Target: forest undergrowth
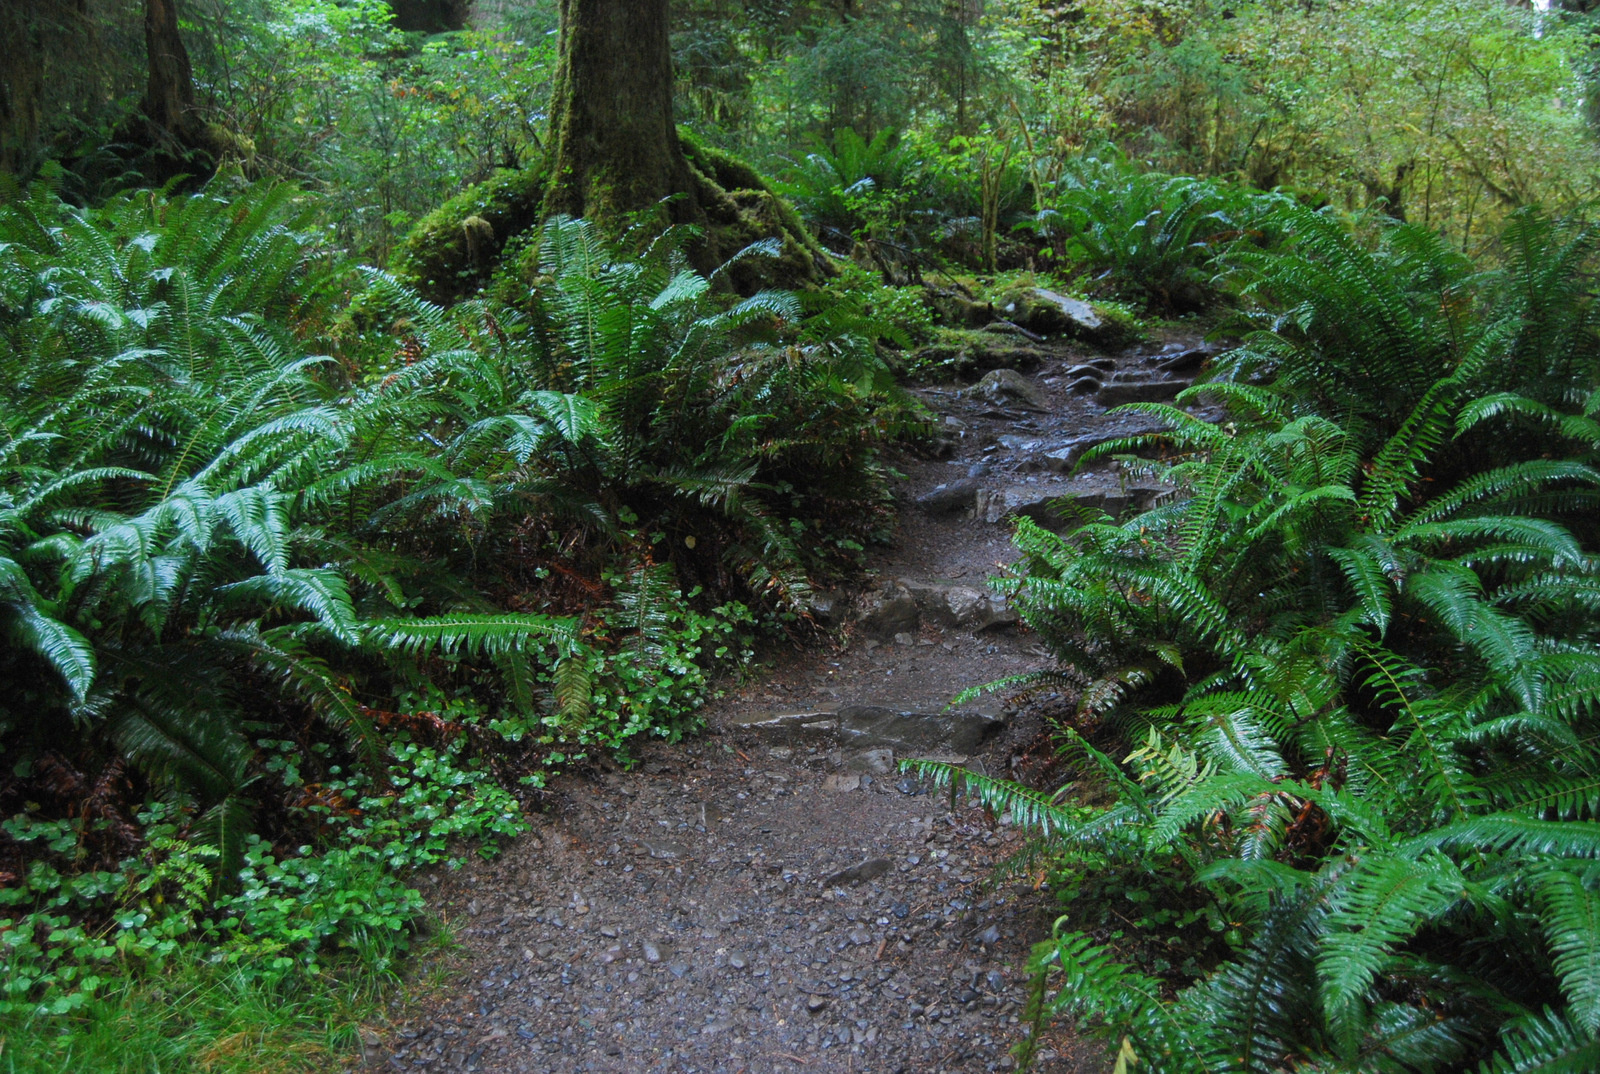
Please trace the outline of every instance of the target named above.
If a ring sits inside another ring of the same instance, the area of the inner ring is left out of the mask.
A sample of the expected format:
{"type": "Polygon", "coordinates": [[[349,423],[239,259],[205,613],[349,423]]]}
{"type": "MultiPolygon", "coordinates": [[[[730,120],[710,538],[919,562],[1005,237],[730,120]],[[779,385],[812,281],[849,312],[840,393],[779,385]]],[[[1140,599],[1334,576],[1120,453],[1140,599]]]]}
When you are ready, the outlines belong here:
{"type": "Polygon", "coordinates": [[[553,770],[691,734],[718,683],[758,672],[760,646],[816,638],[813,589],[851,578],[869,545],[893,539],[892,452],[937,450],[937,427],[897,382],[964,377],[974,342],[1034,335],[1038,287],[1085,302],[1113,341],[1166,321],[1236,342],[1175,405],[1134,404],[1167,431],[1092,452],[1172,489],[1148,512],[1055,533],[1018,521],[1019,566],[1001,584],[1058,667],[990,688],[1047,704],[1058,782],[1029,787],[930,763],[921,770],[1026,825],[1064,914],[1032,958],[1034,1023],[1063,1018],[1104,1039],[1118,1071],[1588,1071],[1600,1066],[1600,532],[1600,337],[1597,333],[1593,17],[1587,5],[1327,3],[1224,8],[1100,0],[1065,9],[905,2],[841,19],[831,4],[677,6],[671,42],[683,141],[710,170],[755,179],[728,203],[772,211],[829,270],[797,293],[751,285],[780,244],[757,241],[720,267],[699,262],[700,233],[645,210],[620,235],[570,217],[516,217],[545,174],[555,6],[484,3],[454,32],[406,33],[378,0],[208,0],[185,7],[200,115],[229,137],[187,175],[127,132],[144,65],[134,5],[86,0],[66,15],[30,1],[0,15],[0,43],[89,42],[43,50],[31,130],[0,129],[0,877],[0,1071],[311,1070],[350,1054],[420,946],[449,944],[411,881],[517,838],[553,770]],[[440,303],[412,269],[442,242],[460,269],[440,303]]]}

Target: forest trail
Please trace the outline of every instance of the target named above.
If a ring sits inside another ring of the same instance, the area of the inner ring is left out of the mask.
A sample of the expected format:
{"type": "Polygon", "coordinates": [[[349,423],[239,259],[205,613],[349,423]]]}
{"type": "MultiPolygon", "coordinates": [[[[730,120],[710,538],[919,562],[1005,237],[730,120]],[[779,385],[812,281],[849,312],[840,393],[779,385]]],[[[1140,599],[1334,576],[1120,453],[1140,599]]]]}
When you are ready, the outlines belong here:
{"type": "MultiPolygon", "coordinates": [[[[494,863],[477,862],[424,883],[432,909],[453,923],[462,948],[443,982],[410,999],[390,1032],[365,1035],[370,1069],[503,1072],[916,1073],[1012,1070],[1008,1049],[1023,1035],[1024,961],[1030,944],[1047,935],[1056,912],[1053,897],[1025,875],[1001,879],[992,868],[1022,845],[1020,833],[895,771],[900,757],[939,757],[1005,776],[1049,760],[1050,749],[1035,754],[1042,714],[986,698],[948,715],[944,706],[964,688],[1045,666],[1048,655],[986,588],[986,578],[1016,555],[1003,519],[1016,512],[1046,517],[1049,502],[1064,496],[1114,511],[1145,504],[1159,489],[1121,480],[1110,462],[1065,477],[1086,446],[1148,426],[1140,416],[1106,416],[1106,406],[1135,399],[1170,399],[1211,351],[1194,339],[1167,339],[1106,356],[1058,343],[1019,350],[1028,375],[994,374],[970,390],[935,386],[917,392],[944,420],[949,458],[898,460],[902,526],[897,544],[875,556],[867,590],[820,599],[816,611],[843,626],[841,646],[787,653],[768,676],[712,704],[706,734],[681,745],[647,747],[636,771],[592,769],[553,782],[555,807],[494,863]]],[[[1101,1070],[1096,1055],[1049,1032],[1035,1071],[1101,1070]]]]}

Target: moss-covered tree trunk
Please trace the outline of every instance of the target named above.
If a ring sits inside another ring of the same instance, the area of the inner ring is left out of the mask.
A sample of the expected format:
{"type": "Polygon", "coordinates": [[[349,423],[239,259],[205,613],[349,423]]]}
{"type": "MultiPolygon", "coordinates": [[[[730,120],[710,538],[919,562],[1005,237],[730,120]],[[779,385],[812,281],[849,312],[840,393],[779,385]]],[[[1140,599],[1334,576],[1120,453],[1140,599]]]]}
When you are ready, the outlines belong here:
{"type": "Polygon", "coordinates": [[[509,238],[556,213],[586,217],[613,231],[632,213],[649,210],[666,200],[672,221],[699,225],[701,235],[687,251],[698,269],[708,272],[723,266],[717,281],[745,294],[766,286],[800,287],[832,275],[836,270],[790,206],[749,166],[678,131],[674,122],[668,0],[560,0],[559,58],[551,104],[551,139],[546,155],[528,172],[508,172],[462,193],[418,223],[397,252],[395,268],[434,301],[449,302],[473,292],[496,270],[509,238]],[[778,244],[763,255],[727,262],[753,243],[776,239],[778,244]]]}
{"type": "Polygon", "coordinates": [[[678,140],[673,113],[668,0],[561,0],[559,56],[551,107],[553,169],[544,207],[548,213],[562,212],[605,220],[650,207],[673,194],[692,195],[678,199],[672,210],[676,220],[699,219],[692,177],[678,140]]]}

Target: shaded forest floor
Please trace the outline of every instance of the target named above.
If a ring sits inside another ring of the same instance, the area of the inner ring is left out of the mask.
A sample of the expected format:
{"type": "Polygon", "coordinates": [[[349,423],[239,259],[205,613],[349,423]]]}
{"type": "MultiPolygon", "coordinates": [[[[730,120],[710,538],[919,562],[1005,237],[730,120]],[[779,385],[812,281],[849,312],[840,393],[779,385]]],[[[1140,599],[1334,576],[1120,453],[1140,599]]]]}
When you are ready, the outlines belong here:
{"type": "MultiPolygon", "coordinates": [[[[931,386],[918,392],[946,420],[946,459],[900,459],[901,535],[876,556],[862,591],[829,595],[817,610],[837,623],[836,644],[780,654],[769,674],[712,704],[706,734],[684,744],[649,746],[632,772],[597,764],[554,781],[550,808],[501,858],[423,880],[433,910],[453,925],[461,947],[399,1006],[391,1028],[363,1034],[370,1069],[507,1072],[987,1072],[1014,1068],[1008,1050],[1024,1035],[1025,957],[1059,912],[1047,885],[1021,865],[996,870],[1025,843],[1018,830],[895,770],[901,757],[935,757],[1041,783],[1053,762],[1043,709],[1012,709],[1001,694],[945,713],[949,699],[968,687],[1046,666],[1047,654],[985,585],[1015,554],[1004,519],[1010,513],[1045,514],[1060,496],[1116,511],[1155,494],[1105,463],[1065,477],[1087,444],[1136,430],[1139,418],[1105,416],[1117,390],[1170,399],[1203,349],[1195,339],[1172,339],[1135,346],[1108,359],[1062,344],[1037,349],[1029,376],[985,380],[986,391],[931,386]],[[1082,364],[1098,356],[1104,391],[1083,383],[1082,364]]],[[[1049,1029],[1036,1071],[1101,1070],[1097,1050],[1049,1029]]]]}

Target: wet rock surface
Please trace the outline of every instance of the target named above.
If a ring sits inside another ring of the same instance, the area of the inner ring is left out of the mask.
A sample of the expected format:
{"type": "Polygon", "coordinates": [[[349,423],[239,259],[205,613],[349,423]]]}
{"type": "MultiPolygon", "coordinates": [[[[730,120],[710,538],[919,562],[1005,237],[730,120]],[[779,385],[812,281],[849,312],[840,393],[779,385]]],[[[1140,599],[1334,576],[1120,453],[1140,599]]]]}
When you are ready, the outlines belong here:
{"type": "MultiPolygon", "coordinates": [[[[1025,877],[992,884],[993,866],[1023,845],[1014,829],[898,770],[899,760],[922,757],[1006,776],[1042,726],[995,695],[946,711],[953,696],[974,685],[1048,666],[1048,656],[990,587],[990,578],[1018,555],[1009,540],[1010,519],[1027,514],[1064,529],[1060,504],[1120,515],[1165,493],[1106,459],[1078,466],[1089,447],[1156,428],[1145,414],[1107,414],[1106,391],[1116,384],[1187,382],[1215,351],[1190,338],[1108,355],[1054,342],[1031,377],[1013,369],[1035,403],[979,397],[955,384],[918,390],[946,424],[954,457],[944,460],[901,459],[902,532],[896,547],[875,553],[864,586],[819,597],[818,619],[836,625],[836,644],[785,653],[768,677],[736,687],[707,711],[709,733],[686,744],[644,746],[631,772],[603,764],[561,776],[535,833],[512,844],[501,859],[428,878],[422,887],[462,944],[434,989],[420,991],[366,1047],[369,1069],[507,1072],[983,1072],[1013,1069],[1008,1050],[1020,1037],[1026,951],[1048,933],[1057,905],[1025,877]],[[1083,395],[1069,389],[1082,376],[1101,386],[1083,395]]],[[[1034,1069],[1056,1072],[1108,1070],[1107,1057],[1056,1029],[1034,1069]]]]}

